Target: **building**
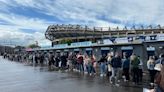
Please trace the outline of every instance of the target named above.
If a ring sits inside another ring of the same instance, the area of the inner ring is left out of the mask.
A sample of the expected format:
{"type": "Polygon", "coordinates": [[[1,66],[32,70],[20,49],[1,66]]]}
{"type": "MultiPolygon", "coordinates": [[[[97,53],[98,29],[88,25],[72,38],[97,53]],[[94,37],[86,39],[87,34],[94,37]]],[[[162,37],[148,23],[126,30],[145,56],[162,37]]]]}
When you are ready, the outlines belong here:
{"type": "Polygon", "coordinates": [[[0,48],[0,51],[1,55],[5,53],[14,53],[14,48],[10,46],[3,46],[1,44],[0,48]]]}
{"type": "Polygon", "coordinates": [[[164,28],[159,27],[157,28],[145,28],[141,27],[140,29],[135,29],[135,27],[131,28],[130,30],[125,27],[124,29],[119,29],[118,27],[114,29],[112,29],[109,27],[93,27],[93,28],[85,26],[75,25],[50,25],[47,29],[45,33],[45,37],[51,41],[52,41],[52,46],[38,49],[34,49],[37,50],[45,51],[64,52],[76,52],[76,53],[80,52],[90,54],[94,53],[98,59],[100,58],[102,54],[106,54],[109,52],[117,52],[121,55],[125,52],[129,52],[129,56],[133,53],[134,53],[139,56],[140,56],[143,61],[147,61],[148,57],[152,55],[156,55],[157,57],[160,53],[164,52],[164,28]]]}

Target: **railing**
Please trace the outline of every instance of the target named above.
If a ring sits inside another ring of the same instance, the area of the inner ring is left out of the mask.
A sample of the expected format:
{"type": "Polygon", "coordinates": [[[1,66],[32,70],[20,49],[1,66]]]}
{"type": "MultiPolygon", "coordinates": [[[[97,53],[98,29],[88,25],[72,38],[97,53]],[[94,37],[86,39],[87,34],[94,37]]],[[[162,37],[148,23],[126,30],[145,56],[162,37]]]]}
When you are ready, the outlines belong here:
{"type": "Polygon", "coordinates": [[[146,26],[145,27],[141,25],[140,27],[136,27],[134,26],[130,27],[126,27],[126,26],[123,28],[118,27],[114,28],[108,27],[95,27],[80,25],[73,25],[69,24],[67,25],[61,24],[63,25],[56,24],[58,25],[50,25],[48,28],[49,31],[50,29],[57,30],[79,30],[77,31],[81,30],[96,31],[122,31],[129,30],[127,31],[140,30],[148,30],[152,29],[153,30],[160,29],[164,29],[164,27],[162,27],[159,25],[153,27],[152,25],[146,26]]]}

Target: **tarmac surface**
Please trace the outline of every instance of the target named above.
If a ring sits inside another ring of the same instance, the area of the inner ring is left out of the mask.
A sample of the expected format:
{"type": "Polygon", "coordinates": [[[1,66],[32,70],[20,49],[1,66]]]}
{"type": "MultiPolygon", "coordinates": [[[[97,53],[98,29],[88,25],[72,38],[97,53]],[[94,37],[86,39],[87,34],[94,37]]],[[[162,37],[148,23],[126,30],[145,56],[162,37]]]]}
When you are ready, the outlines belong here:
{"type": "Polygon", "coordinates": [[[48,71],[47,67],[34,67],[20,63],[2,59],[2,57],[0,57],[0,92],[141,92],[144,90],[143,89],[142,85],[137,86],[130,83],[125,83],[120,85],[119,87],[114,85],[111,85],[107,79],[108,78],[104,78],[97,76],[90,76],[78,73],[72,72],[67,73],[69,72],[52,71],[48,71]]]}

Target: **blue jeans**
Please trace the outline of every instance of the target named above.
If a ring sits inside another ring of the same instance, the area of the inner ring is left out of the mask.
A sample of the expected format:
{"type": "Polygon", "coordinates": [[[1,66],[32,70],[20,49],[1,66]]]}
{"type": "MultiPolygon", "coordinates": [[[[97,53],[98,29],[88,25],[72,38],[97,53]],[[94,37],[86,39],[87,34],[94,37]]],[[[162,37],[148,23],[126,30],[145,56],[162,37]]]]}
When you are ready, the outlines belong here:
{"type": "Polygon", "coordinates": [[[90,65],[87,65],[88,74],[93,73],[95,73],[95,70],[92,64],[88,64],[90,65]]]}
{"type": "Polygon", "coordinates": [[[79,63],[78,66],[78,71],[79,69],[81,73],[82,72],[84,71],[84,67],[82,63],[79,63]]]}
{"type": "Polygon", "coordinates": [[[155,92],[163,92],[163,91],[159,85],[157,85],[156,89],[155,87],[155,92]]]}
{"type": "Polygon", "coordinates": [[[106,72],[106,63],[102,62],[100,64],[100,71],[102,75],[103,73],[103,76],[106,72]]]}
{"type": "Polygon", "coordinates": [[[111,83],[114,78],[114,81],[119,80],[120,74],[120,69],[118,68],[112,68],[112,76],[111,74],[110,79],[111,83]]]}

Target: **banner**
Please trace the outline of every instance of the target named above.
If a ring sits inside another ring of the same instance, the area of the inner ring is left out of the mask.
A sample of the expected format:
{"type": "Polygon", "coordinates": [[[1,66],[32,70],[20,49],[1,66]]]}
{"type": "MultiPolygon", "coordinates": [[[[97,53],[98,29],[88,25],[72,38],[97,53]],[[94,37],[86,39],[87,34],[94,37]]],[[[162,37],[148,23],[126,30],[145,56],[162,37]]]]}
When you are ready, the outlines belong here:
{"type": "Polygon", "coordinates": [[[164,41],[164,34],[158,34],[157,37],[157,41],[164,41]]]}
{"type": "Polygon", "coordinates": [[[85,42],[81,42],[71,43],[71,46],[74,47],[89,46],[93,45],[92,44],[92,42],[91,41],[87,41],[85,42]]]}
{"type": "Polygon", "coordinates": [[[115,39],[115,43],[128,43],[129,42],[127,37],[123,37],[125,38],[117,38],[115,39]]]}
{"type": "Polygon", "coordinates": [[[110,50],[110,48],[108,47],[101,47],[101,50],[110,50]]]}
{"type": "Polygon", "coordinates": [[[133,50],[133,47],[131,46],[123,46],[122,45],[121,50],[133,50]]]}
{"type": "Polygon", "coordinates": [[[85,48],[87,49],[84,49],[88,51],[94,49],[92,48],[85,48]]]}
{"type": "Polygon", "coordinates": [[[157,41],[157,35],[148,35],[147,37],[146,35],[145,41],[157,41]]]}
{"type": "Polygon", "coordinates": [[[114,43],[109,39],[103,39],[103,44],[109,44],[110,45],[114,43]]]}
{"type": "Polygon", "coordinates": [[[147,51],[155,51],[155,47],[150,47],[152,46],[148,47],[147,46],[147,51]]]}

